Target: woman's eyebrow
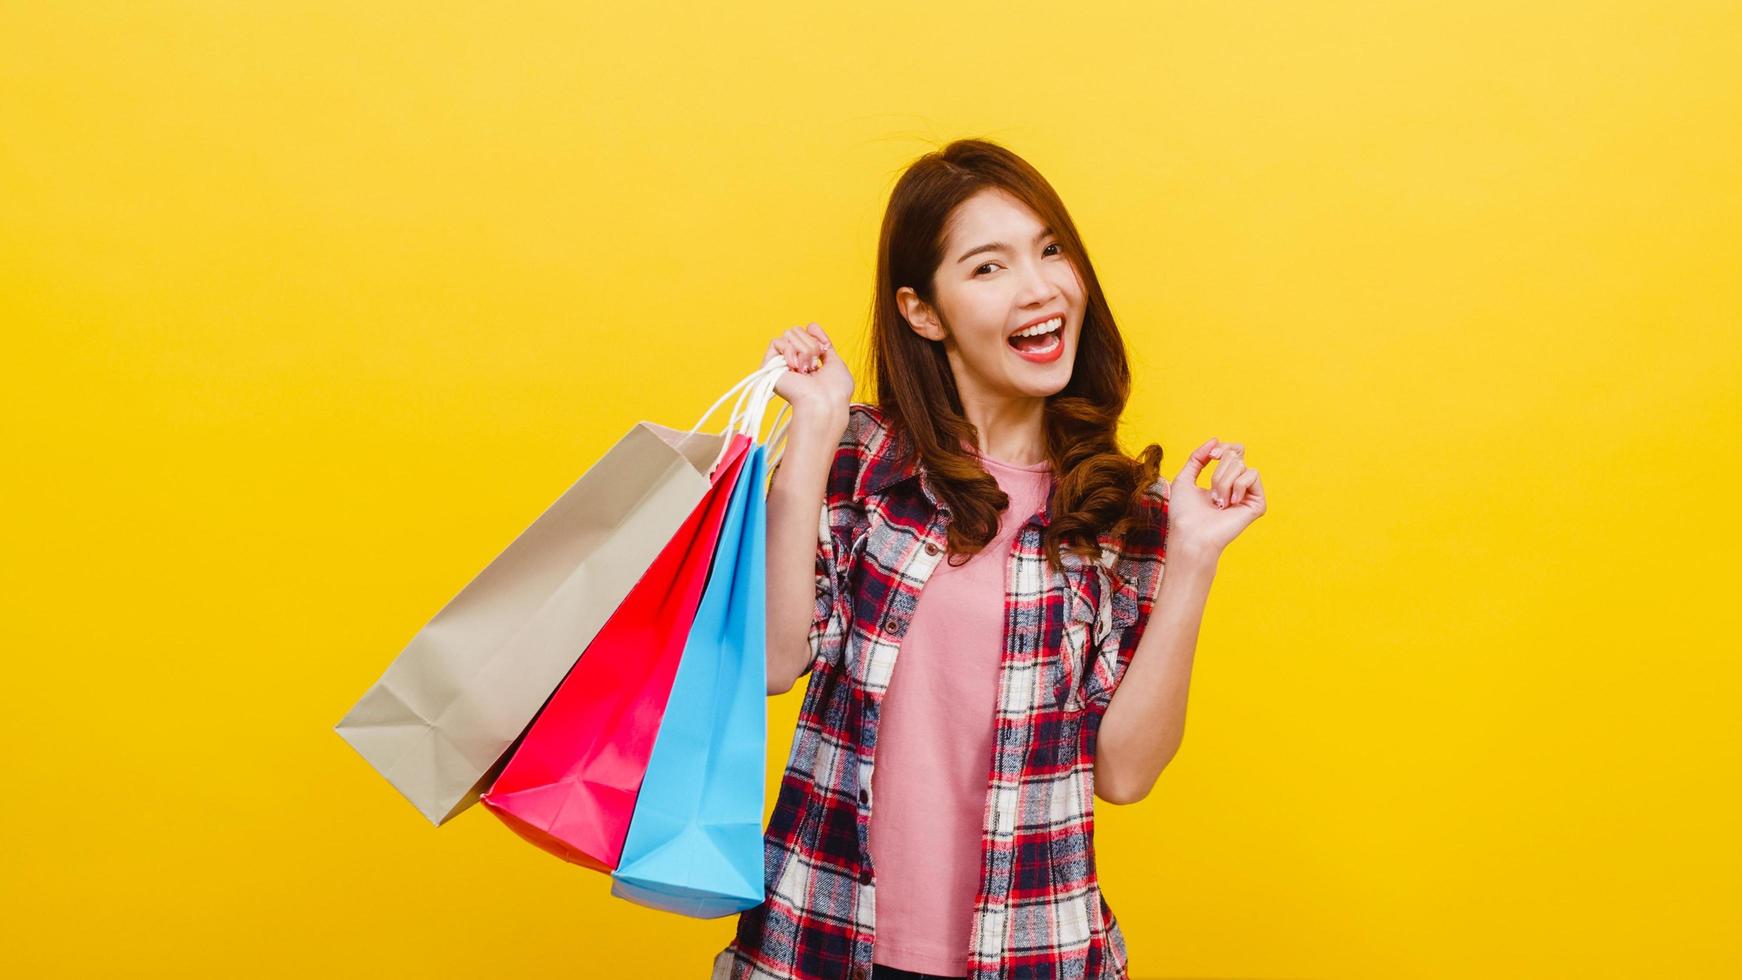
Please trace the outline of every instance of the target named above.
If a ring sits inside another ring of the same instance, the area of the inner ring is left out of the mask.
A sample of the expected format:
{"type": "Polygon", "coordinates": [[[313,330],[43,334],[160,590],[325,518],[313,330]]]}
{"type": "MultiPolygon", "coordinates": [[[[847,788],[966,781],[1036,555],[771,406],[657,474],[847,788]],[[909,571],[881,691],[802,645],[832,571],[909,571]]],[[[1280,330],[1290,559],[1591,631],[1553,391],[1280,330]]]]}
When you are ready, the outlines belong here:
{"type": "MultiPolygon", "coordinates": [[[[992,242],[975,247],[962,254],[957,260],[958,264],[972,256],[982,252],[1007,249],[1009,247],[1001,242],[992,242]]],[[[1042,229],[1034,238],[1036,243],[1055,232],[1050,226],[1042,229]]]]}

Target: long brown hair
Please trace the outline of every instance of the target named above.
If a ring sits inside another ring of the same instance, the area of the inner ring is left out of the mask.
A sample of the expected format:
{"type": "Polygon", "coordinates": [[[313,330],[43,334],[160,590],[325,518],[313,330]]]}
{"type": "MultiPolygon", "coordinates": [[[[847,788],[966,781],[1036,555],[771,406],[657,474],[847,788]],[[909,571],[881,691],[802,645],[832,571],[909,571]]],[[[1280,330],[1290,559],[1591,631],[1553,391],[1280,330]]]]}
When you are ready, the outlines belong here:
{"type": "Polygon", "coordinates": [[[976,445],[974,428],[966,419],[943,344],[920,336],[909,325],[896,300],[897,289],[905,284],[936,309],[935,276],[942,262],[947,220],[958,205],[984,188],[1001,188],[1028,206],[1055,234],[1083,282],[1087,302],[1071,379],[1062,390],[1046,399],[1043,424],[1046,455],[1055,476],[1052,518],[1043,541],[1054,570],[1061,568],[1063,547],[1099,561],[1098,534],[1120,537],[1136,526],[1154,526],[1157,510],[1144,507],[1143,497],[1157,481],[1163,448],[1152,442],[1135,458],[1120,450],[1116,427],[1129,397],[1130,373],[1125,347],[1077,229],[1057,193],[1035,168],[1006,148],[984,139],[959,139],[912,162],[894,185],[883,219],[878,255],[869,368],[876,380],[877,406],[918,457],[952,516],[948,531],[949,554],[971,556],[991,541],[1009,498],[964,445],[976,445]]]}

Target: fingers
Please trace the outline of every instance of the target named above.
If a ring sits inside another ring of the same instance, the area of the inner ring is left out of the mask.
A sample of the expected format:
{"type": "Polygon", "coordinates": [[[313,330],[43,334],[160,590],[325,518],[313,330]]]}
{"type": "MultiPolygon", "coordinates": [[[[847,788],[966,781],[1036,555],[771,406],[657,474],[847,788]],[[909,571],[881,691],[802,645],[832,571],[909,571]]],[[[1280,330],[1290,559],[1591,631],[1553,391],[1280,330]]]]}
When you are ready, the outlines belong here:
{"type": "Polygon", "coordinates": [[[820,365],[820,356],[823,349],[820,341],[804,328],[795,327],[787,330],[783,336],[790,342],[792,353],[790,359],[791,369],[803,373],[808,373],[820,365]]]}
{"type": "Polygon", "coordinates": [[[1212,456],[1220,461],[1211,483],[1212,502],[1219,507],[1232,505],[1231,493],[1234,482],[1246,469],[1243,457],[1243,444],[1237,443],[1220,444],[1210,452],[1212,456]]]}
{"type": "Polygon", "coordinates": [[[1198,475],[1212,460],[1219,461],[1211,481],[1210,492],[1212,503],[1219,508],[1237,505],[1253,494],[1262,495],[1262,484],[1257,470],[1245,466],[1243,443],[1233,442],[1224,443],[1213,437],[1192,451],[1174,482],[1184,481],[1184,485],[1195,486],[1198,475]]]}
{"type": "Polygon", "coordinates": [[[1189,486],[1195,486],[1197,478],[1204,466],[1208,465],[1212,458],[1212,451],[1218,443],[1218,439],[1212,438],[1192,451],[1175,480],[1189,486]]]}
{"type": "Polygon", "coordinates": [[[770,349],[784,357],[789,370],[807,374],[818,368],[829,346],[825,335],[818,337],[822,329],[813,323],[804,328],[794,327],[785,331],[771,343],[770,349]],[[811,332],[810,328],[815,328],[816,332],[811,332]]]}
{"type": "Polygon", "coordinates": [[[805,355],[800,368],[808,373],[820,368],[825,349],[824,344],[804,328],[794,328],[793,333],[805,344],[805,355]]]}
{"type": "Polygon", "coordinates": [[[1252,489],[1258,483],[1259,475],[1257,470],[1247,469],[1232,482],[1230,501],[1231,505],[1237,505],[1243,502],[1252,489]]]}

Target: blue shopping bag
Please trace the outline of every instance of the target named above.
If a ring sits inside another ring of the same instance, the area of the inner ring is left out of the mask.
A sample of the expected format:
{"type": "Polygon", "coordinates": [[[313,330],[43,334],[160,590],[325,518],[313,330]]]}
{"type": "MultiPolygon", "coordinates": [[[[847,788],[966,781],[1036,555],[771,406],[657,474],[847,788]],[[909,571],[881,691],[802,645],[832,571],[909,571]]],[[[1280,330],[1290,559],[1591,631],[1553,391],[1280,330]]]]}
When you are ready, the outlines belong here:
{"type": "Polygon", "coordinates": [[[763,809],[766,761],[766,480],[769,444],[752,445],[730,501],[701,602],[687,638],[635,806],[618,866],[612,873],[612,894],[643,905],[698,918],[716,918],[750,909],[764,901],[763,809]]]}

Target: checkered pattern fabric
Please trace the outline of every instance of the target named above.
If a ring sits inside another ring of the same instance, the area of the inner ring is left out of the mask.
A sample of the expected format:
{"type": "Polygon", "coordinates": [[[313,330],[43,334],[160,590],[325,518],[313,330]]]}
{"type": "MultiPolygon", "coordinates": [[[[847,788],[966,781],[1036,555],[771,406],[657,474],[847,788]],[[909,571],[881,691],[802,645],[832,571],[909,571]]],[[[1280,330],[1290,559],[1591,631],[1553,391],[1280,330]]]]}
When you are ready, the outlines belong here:
{"type": "MultiPolygon", "coordinates": [[[[944,556],[949,513],[902,435],[875,405],[855,403],[829,473],[819,528],[816,605],[810,637],[813,656],[800,717],[765,840],[766,902],[739,915],[735,938],[714,960],[712,980],[863,980],[871,975],[875,942],[874,887],[868,836],[879,710],[923,584],[944,556]]],[[[1049,570],[1041,542],[1052,501],[1017,531],[1005,591],[1006,634],[982,832],[981,881],[975,903],[968,969],[971,980],[1111,979],[1128,976],[1125,940],[1098,884],[1093,843],[1095,739],[1104,712],[1140,638],[1163,571],[1166,508],[1158,482],[1145,498],[1156,524],[1116,541],[1103,533],[1099,563],[1065,551],[1063,572],[1049,570]]]]}

